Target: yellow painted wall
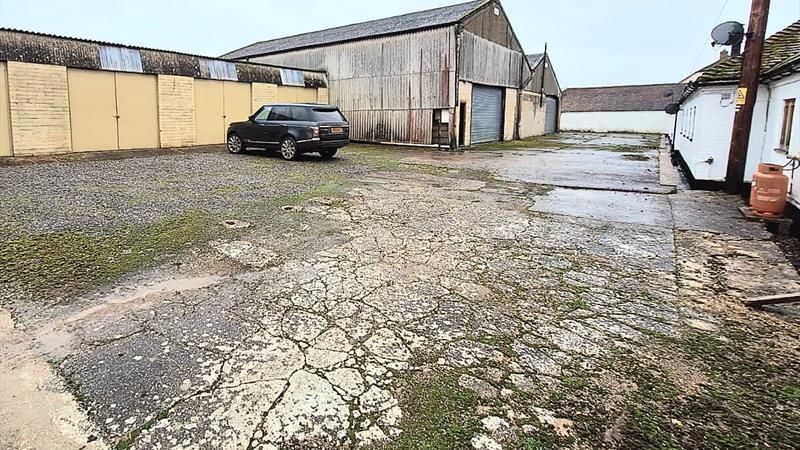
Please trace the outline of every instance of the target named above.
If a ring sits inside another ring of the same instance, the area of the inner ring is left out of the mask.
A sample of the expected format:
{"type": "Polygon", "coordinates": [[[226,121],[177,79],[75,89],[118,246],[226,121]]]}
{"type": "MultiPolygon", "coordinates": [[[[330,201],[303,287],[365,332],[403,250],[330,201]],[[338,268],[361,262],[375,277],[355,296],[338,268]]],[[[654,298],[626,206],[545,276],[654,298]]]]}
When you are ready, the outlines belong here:
{"type": "Polygon", "coordinates": [[[218,144],[224,142],[224,94],[222,81],[212,80],[195,79],[194,95],[195,109],[196,137],[196,145],[218,144]]]}
{"type": "Polygon", "coordinates": [[[327,88],[318,88],[317,91],[317,103],[326,104],[330,103],[329,102],[329,92],[327,88]]]}
{"type": "Polygon", "coordinates": [[[247,83],[199,79],[168,75],[150,75],[66,68],[60,66],[15,62],[0,62],[0,156],[57,154],[78,151],[173,147],[223,143],[225,130],[231,122],[244,120],[264,104],[279,102],[328,103],[328,89],[282,86],[266,83],[247,83]]]}
{"type": "Polygon", "coordinates": [[[456,113],[454,118],[455,122],[454,125],[457,138],[462,134],[464,135],[464,142],[459,142],[458,146],[467,146],[471,145],[471,115],[472,83],[460,81],[459,84],[459,103],[464,102],[466,107],[463,112],[460,108],[456,108],[457,113],[456,113]],[[460,115],[465,113],[466,117],[463,134],[459,130],[459,125],[461,121],[460,115]]]}
{"type": "Polygon", "coordinates": [[[251,113],[253,113],[265,104],[277,103],[277,99],[278,85],[266,83],[252,83],[252,104],[251,113]]]}
{"type": "Polygon", "coordinates": [[[158,96],[157,77],[153,75],[149,75],[117,72],[115,76],[117,108],[119,116],[118,125],[119,149],[134,149],[157,148],[159,144],[157,94],[158,96]]]}
{"type": "Polygon", "coordinates": [[[67,69],[72,137],[72,149],[77,152],[87,151],[118,150],[114,72],[74,69],[67,69]]]}
{"type": "Polygon", "coordinates": [[[528,91],[523,91],[521,106],[520,137],[525,138],[544,134],[545,128],[545,102],[540,101],[540,95],[536,93],[528,91]]]}
{"type": "Polygon", "coordinates": [[[317,90],[312,88],[307,88],[296,86],[278,86],[277,95],[277,101],[283,103],[317,103],[317,90]]]}
{"type": "Polygon", "coordinates": [[[67,75],[66,67],[8,61],[7,68],[10,115],[12,130],[12,144],[15,156],[26,155],[62,153],[71,152],[71,137],[67,75]]]}
{"type": "Polygon", "coordinates": [[[158,112],[159,136],[161,147],[178,147],[195,145],[195,122],[194,99],[194,79],[189,77],[166,75],[158,75],[158,112]]]}
{"type": "Polygon", "coordinates": [[[228,81],[223,81],[224,107],[224,122],[223,133],[226,131],[231,122],[246,121],[250,115],[252,106],[251,88],[251,84],[247,83],[228,81]]]}
{"type": "Polygon", "coordinates": [[[516,123],[516,118],[518,98],[518,90],[509,88],[506,88],[505,93],[504,119],[503,128],[503,140],[513,140],[514,138],[516,123]]]}
{"type": "Polygon", "coordinates": [[[13,156],[11,137],[10,112],[8,93],[8,83],[7,70],[5,62],[0,62],[0,156],[13,156]]]}

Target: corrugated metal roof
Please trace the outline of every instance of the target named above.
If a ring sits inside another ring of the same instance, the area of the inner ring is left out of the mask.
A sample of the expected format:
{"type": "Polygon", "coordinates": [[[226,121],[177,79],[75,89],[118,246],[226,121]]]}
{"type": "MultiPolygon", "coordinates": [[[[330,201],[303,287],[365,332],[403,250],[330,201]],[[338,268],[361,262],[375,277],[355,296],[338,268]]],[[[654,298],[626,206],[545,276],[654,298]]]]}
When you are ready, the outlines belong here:
{"type": "Polygon", "coordinates": [[[611,111],[659,111],[664,109],[667,104],[677,101],[687,84],[653,84],[651,85],[636,85],[578,88],[571,88],[564,90],[562,98],[562,112],[588,112],[611,111]],[[665,95],[671,91],[671,95],[665,95]]]}
{"type": "Polygon", "coordinates": [[[222,58],[236,59],[258,55],[262,55],[341,42],[443,26],[459,22],[466,16],[490,0],[478,0],[469,2],[377,20],[354,24],[255,43],[223,55],[222,58]]]}
{"type": "MultiPolygon", "coordinates": [[[[0,28],[0,60],[59,65],[70,67],[100,70],[110,70],[195,77],[281,84],[280,70],[288,67],[204,57],[185,53],[154,49],[12,29],[0,28]]],[[[305,87],[327,87],[326,74],[320,71],[303,70],[305,87]]]]}
{"type": "MultiPolygon", "coordinates": [[[[761,75],[766,76],[796,62],[800,51],[800,21],[796,21],[786,28],[776,33],[765,40],[762,56],[761,75]]],[[[742,56],[738,56],[717,63],[706,69],[702,75],[694,83],[698,85],[725,82],[738,82],[741,70],[742,56]]]]}

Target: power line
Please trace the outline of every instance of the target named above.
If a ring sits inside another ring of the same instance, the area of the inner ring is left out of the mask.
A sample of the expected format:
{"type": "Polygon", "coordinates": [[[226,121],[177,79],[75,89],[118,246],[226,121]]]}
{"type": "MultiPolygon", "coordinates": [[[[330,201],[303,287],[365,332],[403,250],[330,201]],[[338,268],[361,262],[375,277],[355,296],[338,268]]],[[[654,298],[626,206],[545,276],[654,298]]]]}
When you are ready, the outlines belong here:
{"type": "MultiPolygon", "coordinates": [[[[705,40],[698,53],[688,74],[694,73],[697,64],[705,49],[707,44],[707,40],[705,40]]],[[[719,21],[722,16],[727,5],[729,0],[723,0],[722,5],[718,14],[711,26],[715,26],[719,21]]]]}

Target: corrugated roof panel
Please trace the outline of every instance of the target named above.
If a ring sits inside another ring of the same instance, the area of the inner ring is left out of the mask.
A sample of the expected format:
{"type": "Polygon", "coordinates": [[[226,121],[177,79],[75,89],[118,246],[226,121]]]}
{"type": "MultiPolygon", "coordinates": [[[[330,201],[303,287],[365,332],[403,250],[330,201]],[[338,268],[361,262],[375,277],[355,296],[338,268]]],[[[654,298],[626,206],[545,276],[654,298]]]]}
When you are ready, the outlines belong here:
{"type": "Polygon", "coordinates": [[[139,50],[121,47],[99,46],[101,68],[107,70],[143,73],[143,69],[141,57],[139,50]]]}
{"type": "Polygon", "coordinates": [[[256,43],[228,53],[222,57],[235,59],[321,45],[418,30],[448,25],[459,21],[472,12],[485,4],[488,0],[478,0],[469,2],[406,14],[398,16],[349,25],[256,43]]]}
{"type": "MultiPolygon", "coordinates": [[[[228,61],[184,53],[130,46],[5,28],[0,27],[0,61],[14,61],[65,66],[75,68],[108,70],[208,78],[249,82],[257,82],[281,84],[280,66],[237,61],[228,61]],[[201,59],[209,62],[201,70],[201,59]]],[[[306,87],[327,87],[327,77],[322,71],[303,70],[306,87]]]]}
{"type": "Polygon", "coordinates": [[[200,59],[200,71],[202,77],[220,80],[225,80],[238,81],[238,79],[235,64],[229,62],[216,60],[200,59]]]}
{"type": "Polygon", "coordinates": [[[281,77],[281,84],[289,86],[304,86],[305,84],[304,75],[302,71],[282,68],[280,71],[281,77]]]}

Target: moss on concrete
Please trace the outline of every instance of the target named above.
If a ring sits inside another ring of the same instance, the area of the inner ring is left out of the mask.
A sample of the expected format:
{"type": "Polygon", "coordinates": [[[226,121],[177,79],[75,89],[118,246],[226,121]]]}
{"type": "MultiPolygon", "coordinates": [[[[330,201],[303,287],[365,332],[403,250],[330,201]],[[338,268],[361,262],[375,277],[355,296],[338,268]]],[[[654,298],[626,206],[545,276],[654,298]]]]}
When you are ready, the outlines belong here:
{"type": "Polygon", "coordinates": [[[602,364],[585,374],[578,368],[566,369],[557,390],[551,394],[546,405],[560,416],[574,419],[577,439],[589,447],[639,448],[687,448],[710,449],[733,448],[794,448],[793,443],[800,442],[800,367],[797,362],[767,350],[759,341],[764,338],[747,332],[742,336],[742,328],[725,327],[718,333],[687,331],[679,337],[654,336],[650,348],[651,358],[643,358],[635,352],[615,350],[603,358],[602,364]],[[606,379],[612,379],[617,387],[606,385],[597,375],[603,373],[606,379]],[[697,379],[689,379],[686,370],[698,373],[697,379]]]}
{"type": "Polygon", "coordinates": [[[61,293],[79,291],[98,283],[108,281],[151,263],[159,256],[187,245],[205,234],[208,227],[209,220],[206,214],[198,211],[188,211],[163,221],[145,226],[117,228],[96,233],[89,233],[82,230],[57,233],[33,234],[0,241],[0,279],[18,284],[24,288],[34,290],[49,290],[58,288],[61,293]]]}
{"type": "Polygon", "coordinates": [[[143,432],[150,429],[160,421],[169,417],[169,410],[162,410],[155,417],[144,423],[141,427],[137,428],[126,435],[114,446],[115,450],[127,450],[133,446],[141,434],[143,432]]]}
{"type": "Polygon", "coordinates": [[[481,427],[479,420],[474,414],[474,408],[479,404],[476,393],[458,386],[459,374],[454,372],[432,372],[407,379],[407,383],[404,387],[401,407],[404,412],[402,427],[404,432],[387,447],[391,449],[442,449],[469,448],[469,441],[481,427]]]}
{"type": "Polygon", "coordinates": [[[558,149],[566,148],[575,146],[575,144],[562,142],[557,135],[543,135],[517,140],[496,142],[484,144],[476,144],[471,150],[505,150],[524,149],[535,148],[558,149]]]}
{"type": "Polygon", "coordinates": [[[627,153],[622,155],[622,158],[627,160],[636,161],[646,161],[650,160],[650,158],[644,155],[640,154],[627,153]]]}

